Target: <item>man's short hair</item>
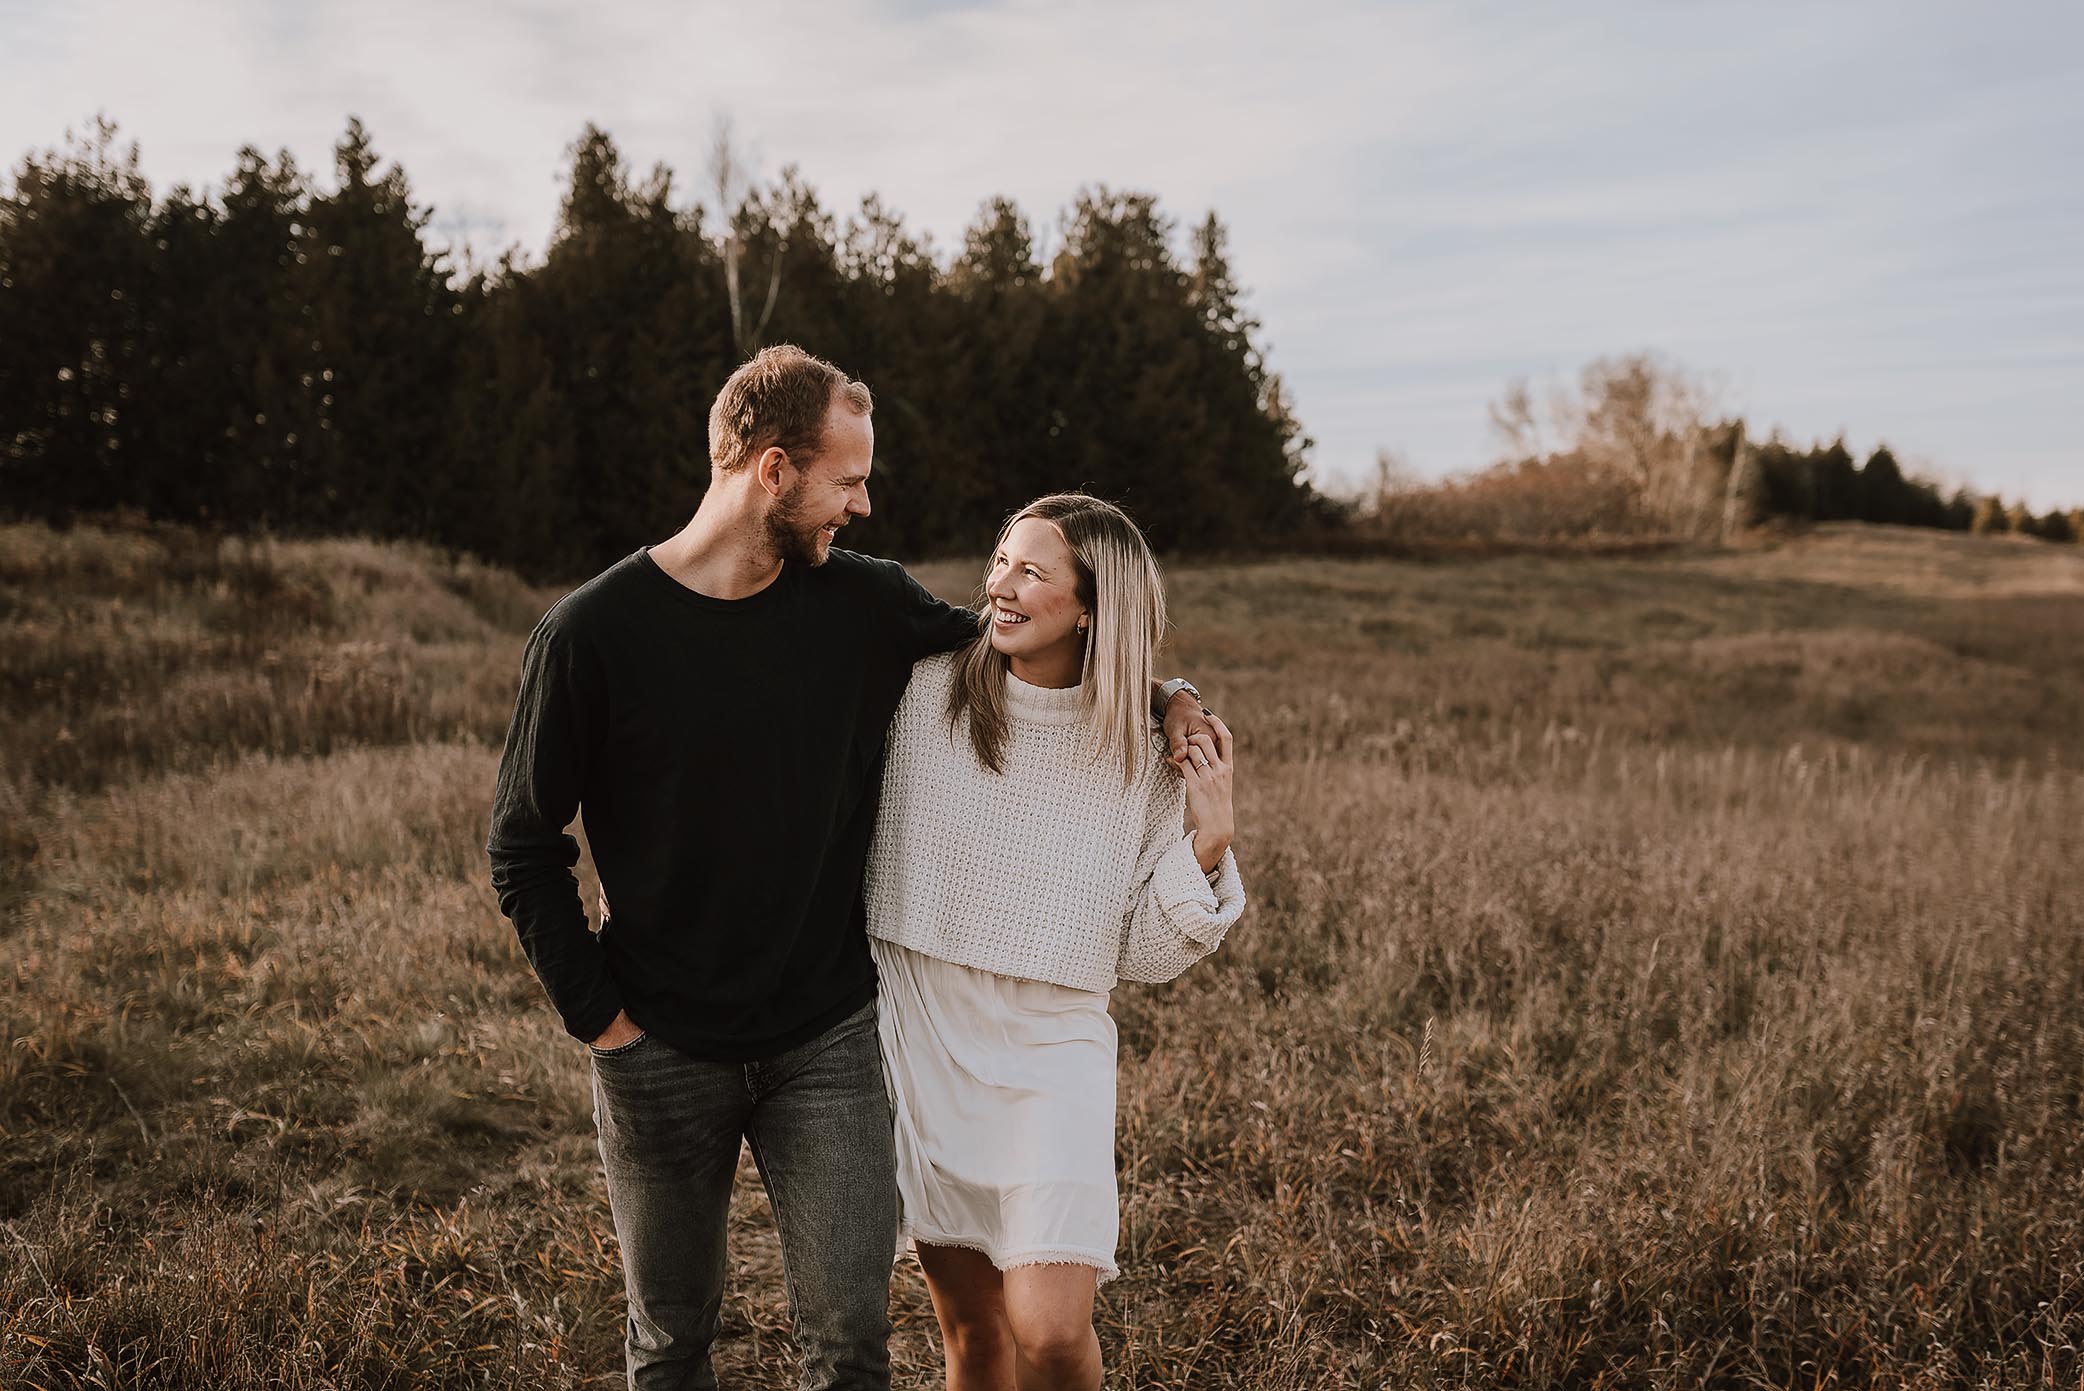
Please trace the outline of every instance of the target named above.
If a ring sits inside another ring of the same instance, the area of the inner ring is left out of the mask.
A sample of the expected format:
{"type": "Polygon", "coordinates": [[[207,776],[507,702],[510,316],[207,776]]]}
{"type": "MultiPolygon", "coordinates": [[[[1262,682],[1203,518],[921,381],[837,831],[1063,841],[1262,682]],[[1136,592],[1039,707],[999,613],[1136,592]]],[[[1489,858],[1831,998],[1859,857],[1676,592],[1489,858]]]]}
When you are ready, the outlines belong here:
{"type": "Polygon", "coordinates": [[[874,407],[869,389],[833,365],[789,344],[765,348],[733,372],[715,399],[709,417],[710,456],[714,470],[735,473],[771,447],[781,447],[797,467],[808,466],[822,447],[826,417],[836,399],[858,415],[868,416],[874,407]]]}

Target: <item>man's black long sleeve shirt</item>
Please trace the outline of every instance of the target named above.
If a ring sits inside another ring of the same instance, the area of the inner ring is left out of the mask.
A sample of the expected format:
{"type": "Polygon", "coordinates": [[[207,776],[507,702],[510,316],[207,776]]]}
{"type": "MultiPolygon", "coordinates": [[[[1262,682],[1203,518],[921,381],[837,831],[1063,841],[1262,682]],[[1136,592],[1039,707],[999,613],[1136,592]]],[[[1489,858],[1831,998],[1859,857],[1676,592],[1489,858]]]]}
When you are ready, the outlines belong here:
{"type": "Polygon", "coordinates": [[[569,1033],[588,1041],[605,1032],[619,1010],[684,1054],[721,1061],[769,1057],[813,1036],[873,998],[876,982],[864,932],[860,887],[876,814],[885,732],[917,658],[958,647],[977,634],[975,614],[935,599],[895,564],[834,549],[822,567],[787,564],[767,588],[742,600],[709,599],[676,582],[641,550],[556,603],[531,636],[498,779],[488,848],[498,900],[569,1033]],[[581,815],[611,912],[601,934],[592,934],[572,871],[580,849],[566,828],[581,815]]]}

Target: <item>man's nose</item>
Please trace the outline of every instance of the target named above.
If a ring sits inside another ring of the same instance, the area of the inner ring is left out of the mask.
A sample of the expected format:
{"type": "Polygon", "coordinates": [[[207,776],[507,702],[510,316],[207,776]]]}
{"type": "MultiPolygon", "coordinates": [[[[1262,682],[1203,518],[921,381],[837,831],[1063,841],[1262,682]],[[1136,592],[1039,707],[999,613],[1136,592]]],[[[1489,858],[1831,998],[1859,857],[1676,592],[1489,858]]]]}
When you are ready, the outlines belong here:
{"type": "Polygon", "coordinates": [[[853,516],[865,518],[872,514],[867,484],[863,483],[850,494],[846,510],[853,516]]]}

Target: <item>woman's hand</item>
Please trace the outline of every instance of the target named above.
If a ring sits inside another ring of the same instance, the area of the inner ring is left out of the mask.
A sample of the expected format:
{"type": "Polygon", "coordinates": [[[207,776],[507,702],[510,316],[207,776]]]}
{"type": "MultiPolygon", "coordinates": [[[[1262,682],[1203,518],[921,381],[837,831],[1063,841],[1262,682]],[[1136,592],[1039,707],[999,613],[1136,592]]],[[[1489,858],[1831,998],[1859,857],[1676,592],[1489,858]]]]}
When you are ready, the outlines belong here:
{"type": "Polygon", "coordinates": [[[1232,796],[1234,742],[1230,731],[1220,719],[1209,715],[1212,732],[1198,732],[1187,736],[1188,752],[1181,764],[1187,796],[1186,826],[1192,833],[1195,858],[1205,874],[1213,872],[1232,843],[1234,832],[1234,814],[1232,796]]]}

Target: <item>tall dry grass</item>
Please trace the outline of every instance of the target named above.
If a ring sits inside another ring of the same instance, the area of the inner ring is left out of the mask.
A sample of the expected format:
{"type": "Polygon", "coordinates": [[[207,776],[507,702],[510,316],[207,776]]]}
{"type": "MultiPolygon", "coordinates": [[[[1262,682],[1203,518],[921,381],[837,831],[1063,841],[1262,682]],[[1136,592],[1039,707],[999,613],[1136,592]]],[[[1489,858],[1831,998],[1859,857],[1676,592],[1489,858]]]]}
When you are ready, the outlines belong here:
{"type": "Polygon", "coordinates": [[[1637,538],[1668,539],[1680,531],[1664,513],[1647,505],[1642,485],[1604,463],[1573,453],[1498,464],[1471,475],[1435,482],[1400,476],[1384,458],[1375,484],[1353,500],[1350,543],[1395,551],[1480,551],[1507,545],[1559,547],[1637,538]]]}
{"type": "MultiPolygon", "coordinates": [[[[2084,922],[2075,872],[2084,859],[2084,558],[1966,537],[1845,529],[1754,552],[1416,565],[1305,560],[1176,570],[1177,654],[1241,730],[1242,854],[1255,907],[1219,955],[1169,988],[1119,990],[1124,1277],[1101,1298],[1102,1341],[1118,1384],[1141,1387],[2077,1385],[2084,1314],[2084,922]]],[[[620,1281],[591,1139],[585,1058],[556,1028],[485,888],[479,841],[521,635],[548,596],[426,553],[348,543],[244,548],[179,533],[1,531],[0,934],[0,1385],[45,1386],[610,1386],[619,1377],[620,1281]],[[348,670],[382,695],[351,700],[348,670]]],[[[792,1385],[785,1302],[764,1200],[748,1170],[734,1206],[734,1277],[720,1361],[736,1385],[792,1385]]],[[[917,1273],[901,1266],[893,1295],[900,1386],[937,1385],[937,1350],[917,1273]]],[[[974,577],[946,567],[928,576],[954,594],[974,577]]]]}
{"type": "Polygon", "coordinates": [[[170,769],[208,765],[229,751],[257,749],[318,755],[355,743],[500,737],[521,640],[540,613],[542,597],[502,570],[400,544],[222,538],[170,526],[135,524],[57,532],[36,525],[0,525],[0,623],[5,623],[5,665],[0,671],[0,766],[8,783],[85,787],[170,769]]]}

